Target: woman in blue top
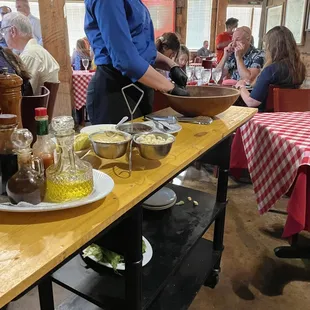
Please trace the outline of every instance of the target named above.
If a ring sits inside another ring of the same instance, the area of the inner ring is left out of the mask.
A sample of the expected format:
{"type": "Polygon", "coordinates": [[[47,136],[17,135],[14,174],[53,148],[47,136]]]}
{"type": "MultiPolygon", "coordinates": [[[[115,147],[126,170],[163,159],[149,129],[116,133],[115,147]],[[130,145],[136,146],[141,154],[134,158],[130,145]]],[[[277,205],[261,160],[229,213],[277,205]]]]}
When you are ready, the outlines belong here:
{"type": "Polygon", "coordinates": [[[305,66],[300,58],[300,53],[293,35],[289,29],[283,26],[276,26],[267,33],[265,38],[266,50],[266,60],[264,68],[258,77],[251,93],[248,92],[245,81],[239,81],[235,86],[240,89],[242,98],[246,105],[250,107],[258,107],[260,112],[264,112],[268,95],[269,85],[276,85],[283,88],[299,88],[305,78],[305,66]]]}
{"type": "MultiPolygon", "coordinates": [[[[97,69],[94,77],[89,85],[87,97],[87,110],[92,124],[109,123],[117,123],[123,115],[129,115],[129,111],[121,93],[121,89],[129,84],[134,83],[144,91],[144,96],[134,116],[138,117],[152,112],[153,89],[177,95],[188,95],[187,91],[183,88],[186,84],[187,79],[186,75],[172,60],[157,52],[154,40],[154,30],[149,12],[141,0],[85,0],[86,9],[85,22],[85,32],[94,52],[97,69]],[[172,83],[152,67],[170,71],[170,75],[175,84],[172,83]]],[[[135,88],[131,87],[125,91],[132,110],[140,95],[135,88]]]]}

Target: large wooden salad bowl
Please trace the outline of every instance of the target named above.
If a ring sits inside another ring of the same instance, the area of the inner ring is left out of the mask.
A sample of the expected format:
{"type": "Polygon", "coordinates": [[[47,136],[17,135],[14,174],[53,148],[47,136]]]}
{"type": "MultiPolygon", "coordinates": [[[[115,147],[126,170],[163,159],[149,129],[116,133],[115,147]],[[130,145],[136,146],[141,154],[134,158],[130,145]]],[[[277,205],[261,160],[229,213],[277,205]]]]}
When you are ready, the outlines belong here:
{"type": "Polygon", "coordinates": [[[168,105],[176,111],[186,116],[208,116],[212,117],[228,109],[232,105],[233,105],[238,98],[240,93],[237,89],[225,87],[209,86],[189,86],[187,88],[190,94],[190,97],[184,97],[176,96],[168,94],[163,94],[162,100],[168,105]]]}

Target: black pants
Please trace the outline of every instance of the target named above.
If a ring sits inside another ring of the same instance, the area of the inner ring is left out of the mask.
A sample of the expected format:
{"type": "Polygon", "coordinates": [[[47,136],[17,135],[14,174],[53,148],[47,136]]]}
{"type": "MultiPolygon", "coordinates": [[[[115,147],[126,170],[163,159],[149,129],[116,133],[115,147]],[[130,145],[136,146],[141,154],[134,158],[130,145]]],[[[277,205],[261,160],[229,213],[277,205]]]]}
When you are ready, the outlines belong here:
{"type": "MultiPolygon", "coordinates": [[[[124,76],[110,65],[103,65],[97,67],[96,73],[90,82],[87,93],[87,97],[86,106],[90,121],[93,124],[115,124],[124,116],[130,117],[130,113],[121,91],[122,88],[132,83],[130,79],[124,76]]],[[[137,82],[136,85],[145,92],[143,98],[134,114],[134,118],[142,116],[151,113],[154,95],[154,91],[142,84],[137,82]]],[[[131,87],[124,90],[129,104],[132,110],[138,101],[141,94],[135,87],[131,87]]]]}

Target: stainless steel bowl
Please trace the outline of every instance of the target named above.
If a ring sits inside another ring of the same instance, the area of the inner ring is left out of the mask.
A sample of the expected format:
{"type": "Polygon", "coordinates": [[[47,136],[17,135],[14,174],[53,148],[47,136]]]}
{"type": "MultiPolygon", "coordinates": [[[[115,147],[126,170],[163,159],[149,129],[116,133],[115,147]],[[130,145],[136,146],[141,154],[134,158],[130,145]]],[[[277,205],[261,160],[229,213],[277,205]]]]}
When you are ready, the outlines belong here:
{"type": "Polygon", "coordinates": [[[133,137],[129,134],[125,132],[117,131],[101,131],[93,133],[89,137],[90,141],[91,141],[94,151],[99,157],[107,159],[113,159],[121,157],[125,154],[128,146],[132,138],[133,137]],[[96,136],[98,139],[98,136],[103,133],[108,133],[112,135],[116,133],[121,135],[124,137],[124,141],[118,142],[102,142],[96,141],[96,136]]]}
{"type": "Polygon", "coordinates": [[[153,134],[157,137],[159,136],[166,139],[170,137],[172,138],[172,141],[164,144],[147,144],[137,141],[139,137],[140,137],[147,134],[143,134],[135,135],[134,137],[134,141],[136,145],[136,146],[139,150],[141,157],[151,160],[158,160],[163,158],[167,156],[169,153],[171,149],[172,145],[175,141],[175,137],[173,135],[165,133],[157,132],[147,133],[149,134],[153,134]]]}
{"type": "Polygon", "coordinates": [[[144,133],[152,131],[153,129],[151,126],[144,124],[140,122],[135,122],[137,123],[127,123],[116,126],[116,129],[133,135],[136,134],[144,133]]]}

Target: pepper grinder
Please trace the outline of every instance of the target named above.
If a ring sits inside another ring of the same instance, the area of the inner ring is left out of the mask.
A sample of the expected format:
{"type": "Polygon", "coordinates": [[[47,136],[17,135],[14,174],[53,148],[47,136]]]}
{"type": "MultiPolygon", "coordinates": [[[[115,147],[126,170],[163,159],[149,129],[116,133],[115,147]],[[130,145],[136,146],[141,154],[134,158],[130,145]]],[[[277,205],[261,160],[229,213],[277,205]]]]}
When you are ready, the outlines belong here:
{"type": "Polygon", "coordinates": [[[1,113],[8,114],[12,114],[17,116],[18,127],[22,129],[21,108],[21,103],[22,97],[21,88],[23,81],[18,75],[9,73],[7,68],[2,68],[3,72],[0,76],[0,105],[1,113]]]}

